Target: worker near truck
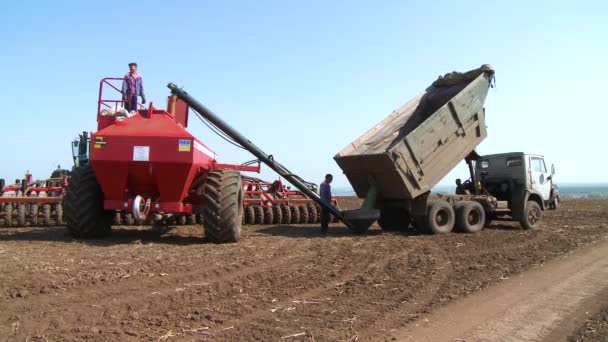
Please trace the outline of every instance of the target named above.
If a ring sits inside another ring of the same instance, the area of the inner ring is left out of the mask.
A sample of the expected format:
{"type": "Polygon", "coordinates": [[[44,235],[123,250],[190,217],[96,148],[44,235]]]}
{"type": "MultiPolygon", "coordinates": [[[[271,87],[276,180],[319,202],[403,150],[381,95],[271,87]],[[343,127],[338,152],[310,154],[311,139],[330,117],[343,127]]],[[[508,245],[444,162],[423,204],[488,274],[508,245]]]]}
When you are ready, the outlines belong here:
{"type": "Polygon", "coordinates": [[[129,72],[125,76],[122,85],[122,99],[124,102],[125,109],[129,112],[138,110],[138,97],[142,97],[142,103],[145,104],[146,100],[144,92],[143,84],[141,76],[137,72],[138,67],[137,63],[132,62],[128,64],[129,68],[129,72]]]}
{"type": "MultiPolygon", "coordinates": [[[[333,180],[333,175],[326,173],[324,181],[320,184],[319,191],[321,199],[327,203],[331,205],[331,197],[332,199],[331,191],[331,187],[330,185],[333,180]]],[[[325,235],[328,230],[328,226],[330,219],[330,213],[325,207],[321,207],[321,233],[325,235]]]]}
{"type": "Polygon", "coordinates": [[[466,194],[466,190],[465,187],[462,183],[461,179],[459,178],[457,178],[455,182],[456,183],[456,187],[455,194],[458,195],[464,195],[466,194]]]}

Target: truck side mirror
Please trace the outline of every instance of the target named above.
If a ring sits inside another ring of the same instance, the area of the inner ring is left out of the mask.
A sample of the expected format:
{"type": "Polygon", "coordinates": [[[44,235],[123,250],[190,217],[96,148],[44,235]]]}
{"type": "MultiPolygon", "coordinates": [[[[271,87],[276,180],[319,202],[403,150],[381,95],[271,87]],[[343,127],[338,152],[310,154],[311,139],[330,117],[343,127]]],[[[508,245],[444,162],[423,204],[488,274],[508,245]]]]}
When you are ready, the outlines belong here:
{"type": "Polygon", "coordinates": [[[551,175],[554,175],[555,173],[555,168],[553,163],[551,166],[551,175]]]}

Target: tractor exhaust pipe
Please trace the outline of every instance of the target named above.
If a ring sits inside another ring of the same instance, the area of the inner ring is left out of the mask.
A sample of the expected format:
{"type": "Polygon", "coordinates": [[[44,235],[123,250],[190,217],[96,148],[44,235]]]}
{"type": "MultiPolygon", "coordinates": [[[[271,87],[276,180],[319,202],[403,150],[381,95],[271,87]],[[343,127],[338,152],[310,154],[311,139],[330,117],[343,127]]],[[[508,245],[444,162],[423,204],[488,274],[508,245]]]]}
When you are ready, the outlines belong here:
{"type": "Polygon", "coordinates": [[[351,227],[351,223],[345,219],[343,213],[329,203],[325,202],[318,194],[310,189],[301,178],[294,174],[281,164],[275,161],[272,155],[268,155],[249,140],[224,121],[217,115],[203,105],[182,89],[178,88],[175,84],[169,82],[168,87],[172,93],[177,96],[206,119],[252,154],[269,167],[322,207],[326,209],[339,220],[349,227],[351,227]]]}

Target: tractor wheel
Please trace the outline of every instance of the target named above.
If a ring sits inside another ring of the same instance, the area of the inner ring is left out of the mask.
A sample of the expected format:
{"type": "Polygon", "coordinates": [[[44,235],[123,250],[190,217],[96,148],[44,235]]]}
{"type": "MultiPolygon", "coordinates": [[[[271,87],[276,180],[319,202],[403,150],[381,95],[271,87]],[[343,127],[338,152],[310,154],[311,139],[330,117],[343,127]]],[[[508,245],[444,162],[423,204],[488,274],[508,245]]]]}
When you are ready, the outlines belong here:
{"type": "Polygon", "coordinates": [[[254,224],[255,218],[255,213],[254,206],[250,205],[245,208],[244,213],[245,223],[249,225],[254,224]]]}
{"type": "Polygon", "coordinates": [[[287,205],[283,204],[281,205],[282,217],[282,224],[291,224],[291,210],[289,206],[287,205]]]}
{"type": "Polygon", "coordinates": [[[291,224],[298,224],[300,223],[300,219],[299,210],[297,206],[290,206],[291,216],[291,224]]]}
{"type": "Polygon", "coordinates": [[[11,203],[7,203],[4,207],[5,226],[7,227],[11,227],[12,225],[13,211],[13,207],[11,203]]]}
{"type": "Polygon", "coordinates": [[[243,213],[243,194],[241,174],[237,171],[231,170],[211,170],[208,175],[204,187],[204,194],[206,201],[204,209],[204,221],[205,235],[208,240],[217,243],[237,242],[240,238],[242,217],[243,213]]]}
{"type": "Polygon", "coordinates": [[[254,213],[254,224],[263,224],[264,222],[264,214],[263,207],[258,205],[254,206],[253,205],[254,213]]]}
{"type": "Polygon", "coordinates": [[[22,227],[26,226],[26,204],[21,203],[23,204],[17,204],[17,226],[22,227]]]}
{"type": "Polygon", "coordinates": [[[455,214],[452,206],[446,201],[440,200],[429,202],[427,212],[427,214],[423,223],[425,229],[428,233],[435,234],[443,234],[451,232],[455,223],[455,214]]]}
{"type": "Polygon", "coordinates": [[[313,204],[309,204],[306,206],[308,213],[308,223],[310,224],[314,224],[318,223],[318,213],[315,205],[313,204]]]}
{"type": "Polygon", "coordinates": [[[542,219],[542,210],[540,206],[537,202],[533,201],[528,201],[525,208],[523,218],[519,221],[523,229],[530,230],[536,230],[540,226],[542,219]]]}
{"type": "Polygon", "coordinates": [[[265,207],[263,208],[264,214],[263,223],[267,225],[273,224],[274,217],[273,212],[273,208],[271,207],[265,207]]]}
{"type": "Polygon", "coordinates": [[[283,222],[283,218],[282,214],[283,212],[280,206],[276,205],[275,204],[272,208],[273,212],[273,224],[282,224],[283,222]]]}
{"type": "Polygon", "coordinates": [[[300,206],[298,207],[299,213],[299,223],[304,224],[308,224],[308,211],[306,207],[307,206],[300,206]]]}
{"type": "Polygon", "coordinates": [[[405,229],[409,227],[410,223],[410,216],[407,210],[403,208],[395,207],[386,207],[381,210],[380,217],[378,221],[379,226],[385,231],[395,231],[405,229]]]}
{"type": "Polygon", "coordinates": [[[55,207],[55,213],[54,217],[55,225],[58,226],[63,225],[64,221],[63,206],[60,204],[56,204],[55,207]]]}
{"type": "Polygon", "coordinates": [[[38,226],[38,204],[31,204],[30,207],[30,224],[35,227],[38,226]]]}
{"type": "Polygon", "coordinates": [[[116,211],[113,218],[113,224],[116,225],[121,225],[122,223],[122,216],[120,211],[116,211]]]}
{"type": "Polygon", "coordinates": [[[45,204],[42,206],[43,224],[47,226],[48,226],[52,225],[51,214],[51,205],[49,204],[45,204]]]}
{"type": "Polygon", "coordinates": [[[455,227],[457,231],[465,233],[476,233],[480,232],[483,228],[486,222],[485,213],[483,206],[479,203],[474,201],[466,201],[459,203],[456,209],[456,222],[455,227]]]}
{"type": "Polygon", "coordinates": [[[67,192],[64,198],[64,215],[68,232],[74,237],[85,238],[101,237],[109,235],[111,231],[111,225],[113,218],[113,211],[107,211],[103,209],[103,194],[92,169],[89,164],[78,168],[73,171],[67,188],[67,192]]]}

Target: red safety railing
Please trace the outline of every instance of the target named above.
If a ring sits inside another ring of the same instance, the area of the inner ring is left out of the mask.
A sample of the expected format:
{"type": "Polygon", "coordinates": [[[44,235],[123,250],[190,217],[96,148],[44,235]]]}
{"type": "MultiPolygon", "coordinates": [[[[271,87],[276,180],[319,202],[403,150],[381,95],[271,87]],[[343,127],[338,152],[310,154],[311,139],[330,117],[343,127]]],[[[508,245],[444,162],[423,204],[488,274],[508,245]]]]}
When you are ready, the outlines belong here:
{"type": "MultiPolygon", "coordinates": [[[[123,107],[125,102],[122,95],[122,82],[126,78],[117,78],[109,77],[107,78],[103,78],[100,82],[99,95],[97,115],[98,119],[101,114],[102,107],[113,109],[116,111],[121,107],[123,107]],[[104,87],[108,87],[114,90],[120,94],[120,96],[118,100],[110,98],[108,99],[104,99],[104,87]],[[120,87],[116,86],[119,80],[121,82],[120,87]]],[[[145,106],[141,103],[138,102],[138,108],[145,109],[145,106]]]]}

